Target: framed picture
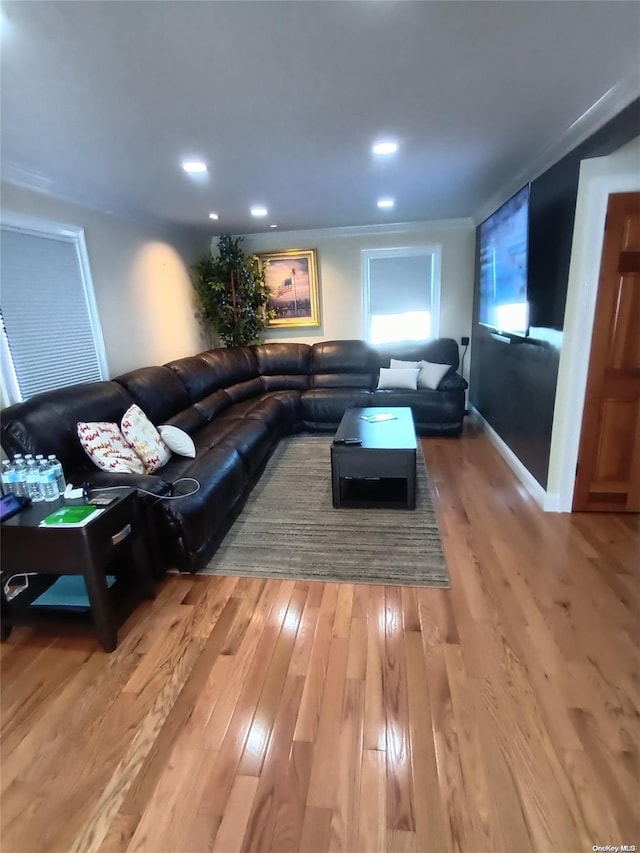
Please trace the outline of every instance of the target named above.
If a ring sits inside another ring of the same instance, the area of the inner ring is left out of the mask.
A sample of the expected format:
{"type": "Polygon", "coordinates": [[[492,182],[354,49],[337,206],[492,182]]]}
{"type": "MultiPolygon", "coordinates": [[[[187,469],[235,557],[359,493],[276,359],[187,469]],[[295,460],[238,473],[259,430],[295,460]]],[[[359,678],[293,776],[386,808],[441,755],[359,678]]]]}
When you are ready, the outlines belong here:
{"type": "Polygon", "coordinates": [[[268,328],[285,327],[307,327],[320,325],[317,265],[317,254],[315,249],[308,250],[294,250],[270,253],[259,253],[258,257],[265,274],[265,280],[271,294],[268,305],[275,313],[275,318],[268,321],[268,328]]]}

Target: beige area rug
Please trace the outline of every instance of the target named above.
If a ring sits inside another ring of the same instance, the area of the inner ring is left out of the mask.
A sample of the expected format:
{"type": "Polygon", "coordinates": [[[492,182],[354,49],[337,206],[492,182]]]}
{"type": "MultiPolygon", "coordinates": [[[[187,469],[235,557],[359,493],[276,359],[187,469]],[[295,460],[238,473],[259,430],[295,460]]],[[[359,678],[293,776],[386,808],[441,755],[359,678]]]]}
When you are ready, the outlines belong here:
{"type": "Polygon", "coordinates": [[[417,467],[417,504],[415,510],[381,509],[334,509],[332,505],[330,451],[332,437],[305,434],[282,439],[241,513],[208,565],[200,572],[204,574],[435,587],[449,587],[450,583],[437,524],[423,456],[419,447],[417,467]]]}

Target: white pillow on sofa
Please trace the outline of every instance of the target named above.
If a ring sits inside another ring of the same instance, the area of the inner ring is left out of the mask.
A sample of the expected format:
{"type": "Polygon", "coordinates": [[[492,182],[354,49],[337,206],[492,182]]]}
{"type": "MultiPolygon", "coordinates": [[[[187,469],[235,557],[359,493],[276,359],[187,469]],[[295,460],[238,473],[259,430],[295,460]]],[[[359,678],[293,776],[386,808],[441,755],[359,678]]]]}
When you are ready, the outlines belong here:
{"type": "Polygon", "coordinates": [[[418,376],[418,388],[436,390],[441,381],[451,368],[451,364],[431,363],[426,361],[422,361],[418,376]]]}
{"type": "Polygon", "coordinates": [[[393,389],[408,390],[417,390],[417,383],[419,370],[411,368],[380,368],[380,374],[377,388],[380,390],[389,390],[393,389]]]}
{"type": "Polygon", "coordinates": [[[391,358],[390,361],[390,369],[420,369],[422,362],[420,361],[405,361],[391,358]]]}
{"type": "Polygon", "coordinates": [[[195,458],[196,454],[196,449],[192,438],[183,430],[177,427],[170,425],[161,425],[157,427],[160,435],[169,449],[175,454],[191,458],[195,458]]]}

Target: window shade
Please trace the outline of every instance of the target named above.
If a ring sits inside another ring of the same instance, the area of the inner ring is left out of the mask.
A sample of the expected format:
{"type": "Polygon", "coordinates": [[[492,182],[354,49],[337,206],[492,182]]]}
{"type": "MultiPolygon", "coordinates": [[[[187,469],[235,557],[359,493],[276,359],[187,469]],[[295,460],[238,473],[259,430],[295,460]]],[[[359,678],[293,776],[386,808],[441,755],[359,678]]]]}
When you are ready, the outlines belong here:
{"type": "Polygon", "coordinates": [[[369,312],[373,315],[403,313],[409,311],[431,311],[432,259],[430,255],[415,256],[369,258],[369,312]]]}
{"type": "Polygon", "coordinates": [[[77,244],[73,239],[45,234],[36,234],[4,227],[0,231],[0,256],[2,288],[0,298],[6,338],[21,397],[25,399],[39,392],[81,382],[103,379],[77,244]]]}

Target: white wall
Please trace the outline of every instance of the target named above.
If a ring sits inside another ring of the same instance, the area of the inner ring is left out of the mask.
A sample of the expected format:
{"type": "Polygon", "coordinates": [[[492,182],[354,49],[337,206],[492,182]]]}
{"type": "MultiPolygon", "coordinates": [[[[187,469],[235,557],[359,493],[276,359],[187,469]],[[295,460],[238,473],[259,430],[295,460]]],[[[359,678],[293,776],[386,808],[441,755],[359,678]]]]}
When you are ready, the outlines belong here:
{"type": "Polygon", "coordinates": [[[208,248],[208,240],[185,233],[167,232],[90,209],[7,183],[2,183],[0,201],[2,210],[84,228],[96,299],[104,338],[110,377],[144,365],[161,364],[169,360],[198,352],[207,345],[195,315],[196,305],[188,267],[208,248]]]}
{"type": "MultiPolygon", "coordinates": [[[[196,304],[188,268],[207,249],[208,241],[187,233],[168,233],[3,182],[0,201],[3,210],[84,228],[92,275],[111,376],[145,365],[152,365],[197,352],[209,345],[195,316],[196,304]]],[[[362,298],[361,250],[368,249],[440,245],[442,250],[440,335],[457,339],[471,332],[475,246],[475,232],[471,219],[391,226],[386,230],[375,228],[326,229],[317,231],[270,233],[247,236],[242,248],[248,252],[308,248],[318,249],[321,326],[317,328],[267,330],[263,339],[312,343],[321,340],[364,337],[362,298]]]]}
{"type": "Polygon", "coordinates": [[[246,253],[315,248],[318,254],[321,324],[319,328],[275,329],[265,332],[264,340],[312,343],[321,340],[364,338],[361,257],[362,249],[373,249],[440,245],[442,250],[440,336],[457,339],[471,332],[475,251],[475,230],[471,220],[452,220],[442,222],[422,223],[391,227],[387,230],[364,228],[327,229],[314,231],[255,234],[247,236],[242,246],[246,253]]]}
{"type": "Polygon", "coordinates": [[[559,366],[545,508],[565,512],[570,511],[572,504],[593,325],[608,196],[612,193],[640,190],[640,136],[607,157],[589,159],[581,162],[569,275],[561,356],[559,366]]]}

